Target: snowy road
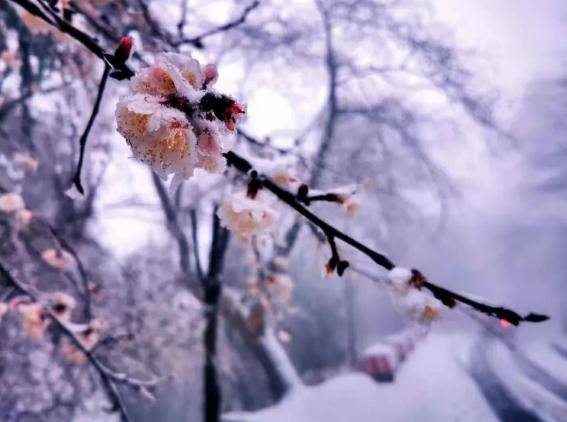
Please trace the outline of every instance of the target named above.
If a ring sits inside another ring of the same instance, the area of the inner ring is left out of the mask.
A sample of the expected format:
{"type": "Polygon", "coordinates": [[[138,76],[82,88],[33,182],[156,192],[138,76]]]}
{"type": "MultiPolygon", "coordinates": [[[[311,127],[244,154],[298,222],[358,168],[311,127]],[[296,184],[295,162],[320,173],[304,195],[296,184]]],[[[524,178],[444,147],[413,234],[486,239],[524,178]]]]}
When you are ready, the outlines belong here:
{"type": "Polygon", "coordinates": [[[515,422],[519,421],[528,422],[537,422],[541,420],[536,414],[525,408],[522,404],[509,390],[490,366],[487,355],[489,349],[490,343],[487,338],[477,341],[474,347],[471,356],[471,374],[488,402],[501,421],[506,422],[515,422]]]}
{"type": "MultiPolygon", "coordinates": [[[[526,371],[526,362],[518,364],[512,353],[499,342],[484,338],[479,341],[474,334],[452,333],[432,333],[417,348],[398,372],[394,383],[377,383],[361,373],[349,373],[336,377],[316,386],[298,388],[281,402],[275,406],[255,412],[234,412],[225,416],[225,421],[238,422],[372,422],[376,421],[397,422],[417,421],[424,422],[452,421],[467,422],[490,422],[500,420],[506,422],[567,422],[567,401],[557,395],[567,374],[567,365],[557,353],[545,360],[545,364],[552,362],[552,367],[543,366],[534,373],[534,367],[528,364],[530,370],[526,371]]],[[[539,356],[544,356],[540,350],[539,356]]]]}
{"type": "Polygon", "coordinates": [[[469,376],[463,362],[468,359],[467,353],[470,349],[470,338],[462,335],[438,334],[431,334],[416,350],[402,367],[394,383],[376,383],[364,374],[352,373],[339,376],[317,386],[300,388],[275,406],[256,412],[225,415],[225,421],[252,422],[320,422],[372,422],[377,421],[398,422],[415,421],[426,422],[431,421],[490,422],[498,419],[474,381],[469,376]]]}

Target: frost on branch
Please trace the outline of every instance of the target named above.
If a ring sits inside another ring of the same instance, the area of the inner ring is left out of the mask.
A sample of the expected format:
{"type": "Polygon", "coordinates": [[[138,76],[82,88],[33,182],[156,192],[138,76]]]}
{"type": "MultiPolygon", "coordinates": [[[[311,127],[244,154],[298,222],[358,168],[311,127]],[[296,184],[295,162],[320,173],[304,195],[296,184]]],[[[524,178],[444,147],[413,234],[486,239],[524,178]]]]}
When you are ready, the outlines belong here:
{"type": "Polygon", "coordinates": [[[388,272],[387,278],[389,283],[391,300],[396,308],[409,319],[427,323],[440,318],[443,305],[440,301],[421,290],[420,279],[421,275],[414,271],[400,267],[395,267],[388,272]]]}
{"type": "Polygon", "coordinates": [[[219,76],[214,65],[202,66],[189,55],[173,53],[165,53],[158,55],[154,64],[140,71],[131,81],[132,93],[119,100],[116,111],[117,129],[126,138],[136,158],[149,164],[153,171],[163,178],[167,178],[170,174],[174,174],[174,183],[190,178],[197,168],[213,173],[220,173],[226,168],[226,159],[221,155],[229,149],[226,139],[228,133],[235,130],[236,121],[245,112],[244,107],[229,98],[213,91],[212,87],[219,76]]]}

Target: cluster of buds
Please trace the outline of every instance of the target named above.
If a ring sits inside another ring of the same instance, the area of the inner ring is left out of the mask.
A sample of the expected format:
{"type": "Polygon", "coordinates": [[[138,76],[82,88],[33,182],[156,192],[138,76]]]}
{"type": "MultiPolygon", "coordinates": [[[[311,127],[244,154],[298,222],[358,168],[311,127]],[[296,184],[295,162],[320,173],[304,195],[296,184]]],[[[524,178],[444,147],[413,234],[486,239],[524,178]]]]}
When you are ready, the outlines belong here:
{"type": "MultiPolygon", "coordinates": [[[[63,292],[55,292],[49,296],[45,302],[40,303],[27,296],[16,296],[7,304],[0,301],[0,321],[8,309],[17,312],[22,318],[23,331],[25,335],[34,338],[40,338],[44,336],[45,331],[49,326],[52,318],[63,325],[86,350],[92,350],[99,341],[101,332],[107,327],[103,320],[95,319],[86,324],[79,324],[71,321],[72,313],[76,306],[76,302],[73,297],[63,292]]],[[[77,363],[83,363],[87,360],[83,352],[75,346],[66,337],[62,343],[62,353],[71,361],[77,363]]]]}
{"type": "Polygon", "coordinates": [[[253,297],[259,298],[260,302],[267,308],[272,301],[277,301],[282,303],[286,303],[290,302],[292,293],[294,288],[294,281],[288,274],[281,272],[276,273],[271,273],[262,279],[254,277],[248,278],[249,290],[249,294],[253,297]]]}
{"type": "Polygon", "coordinates": [[[387,278],[390,289],[391,297],[392,301],[401,313],[410,319],[425,323],[439,319],[441,315],[442,303],[435,298],[422,291],[423,284],[425,280],[422,274],[415,270],[410,270],[400,267],[396,267],[389,271],[387,278]]]}
{"type": "Polygon", "coordinates": [[[323,192],[324,191],[314,190],[310,189],[307,184],[300,184],[297,189],[296,198],[299,202],[309,206],[314,202],[319,201],[333,202],[341,205],[344,209],[349,217],[353,217],[358,211],[360,207],[359,199],[356,193],[357,189],[357,185],[350,185],[323,192]]]}
{"type": "Polygon", "coordinates": [[[359,198],[356,193],[358,188],[354,185],[351,185],[333,190],[333,194],[337,196],[337,202],[342,205],[343,208],[346,212],[349,217],[355,216],[358,212],[360,208],[359,198]]]}
{"type": "Polygon", "coordinates": [[[174,174],[174,183],[192,177],[196,168],[212,173],[219,173],[225,170],[226,161],[222,154],[228,150],[226,134],[235,130],[236,122],[245,112],[244,107],[225,95],[215,92],[212,88],[218,77],[217,68],[213,65],[201,66],[199,62],[188,54],[164,53],[157,56],[154,64],[141,70],[131,81],[132,93],[120,99],[116,111],[117,129],[128,142],[136,158],[148,164],[162,179],[174,174]]]}
{"type": "Polygon", "coordinates": [[[49,316],[49,312],[63,323],[70,322],[71,314],[76,305],[75,299],[71,296],[62,292],[55,292],[49,298],[47,305],[35,302],[29,297],[25,296],[17,296],[11,300],[9,306],[5,310],[11,309],[17,312],[22,316],[24,332],[27,336],[38,338],[42,337],[50,322],[49,316]]]}

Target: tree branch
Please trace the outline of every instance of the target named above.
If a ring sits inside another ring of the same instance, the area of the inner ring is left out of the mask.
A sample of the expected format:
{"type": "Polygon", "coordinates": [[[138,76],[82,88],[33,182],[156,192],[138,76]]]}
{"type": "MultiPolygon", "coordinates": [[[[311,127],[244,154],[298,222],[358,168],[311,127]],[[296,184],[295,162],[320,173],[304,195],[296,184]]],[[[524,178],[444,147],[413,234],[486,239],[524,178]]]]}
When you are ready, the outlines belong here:
{"type": "Polygon", "coordinates": [[[193,44],[197,48],[203,48],[203,39],[224,32],[228,31],[234,28],[243,24],[246,20],[251,12],[255,10],[260,4],[260,0],[256,0],[245,8],[240,16],[234,20],[212,29],[205,32],[195,37],[182,39],[181,42],[177,43],[176,46],[186,43],[189,44],[193,44]]]}
{"type": "MultiPolygon", "coordinates": [[[[314,225],[323,231],[329,240],[332,250],[334,238],[339,239],[367,256],[380,266],[387,270],[391,270],[395,267],[394,263],[384,255],[374,250],[331,225],[313,213],[300,203],[294,194],[280,187],[266,176],[261,174],[256,176],[263,186],[283,202],[296,211],[314,225]]],[[[427,281],[418,271],[414,270],[423,278],[420,288],[425,287],[438,299],[448,307],[453,307],[457,301],[465,304],[482,313],[505,320],[515,325],[521,322],[541,322],[550,318],[545,315],[530,313],[524,317],[510,309],[489,305],[473,300],[462,295],[427,281]]],[[[231,151],[224,154],[228,164],[239,171],[248,175],[255,171],[249,161],[231,151]]]]}
{"type": "Polygon", "coordinates": [[[106,85],[110,71],[110,66],[105,62],[103,74],[101,78],[95,102],[87,124],[84,131],[79,140],[80,147],[79,158],[75,174],[73,178],[73,182],[78,191],[82,194],[84,194],[84,189],[81,182],[81,176],[87,139],[100,108],[100,105],[106,85]]]}
{"type": "MultiPolygon", "coordinates": [[[[127,422],[131,421],[131,419],[116,384],[123,384],[136,389],[153,387],[163,382],[167,378],[158,378],[150,380],[140,380],[130,377],[123,373],[118,373],[113,371],[104,364],[95,356],[94,351],[87,349],[73,331],[70,330],[67,325],[56,316],[49,308],[44,307],[45,314],[55,325],[60,331],[64,335],[72,342],[74,346],[84,354],[92,366],[98,373],[102,381],[104,387],[111,401],[119,412],[122,419],[127,422]]],[[[42,299],[37,291],[14,278],[8,269],[0,261],[0,273],[5,280],[18,291],[30,297],[35,302],[42,304],[42,299]]]]}

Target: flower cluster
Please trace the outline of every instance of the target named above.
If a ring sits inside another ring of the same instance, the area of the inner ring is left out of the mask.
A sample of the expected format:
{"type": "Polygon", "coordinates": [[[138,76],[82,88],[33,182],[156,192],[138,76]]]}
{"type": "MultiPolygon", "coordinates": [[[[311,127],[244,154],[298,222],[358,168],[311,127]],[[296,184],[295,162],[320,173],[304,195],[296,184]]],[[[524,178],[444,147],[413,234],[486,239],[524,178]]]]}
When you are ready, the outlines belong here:
{"type": "Polygon", "coordinates": [[[238,233],[243,237],[261,234],[268,231],[273,230],[278,216],[277,211],[266,201],[262,195],[259,195],[254,199],[249,198],[245,193],[240,192],[233,195],[222,203],[217,212],[223,226],[234,232],[238,233]]]}
{"type": "MultiPolygon", "coordinates": [[[[34,338],[42,338],[52,319],[64,326],[66,330],[75,336],[75,341],[79,342],[86,350],[91,350],[98,344],[101,332],[106,329],[106,323],[99,319],[94,319],[85,324],[76,323],[71,320],[72,313],[76,306],[76,300],[71,296],[63,292],[54,292],[44,301],[38,302],[27,296],[16,296],[7,304],[0,301],[0,320],[10,310],[17,312],[21,316],[24,335],[34,338]]],[[[66,337],[62,343],[62,354],[71,361],[77,363],[83,363],[87,360],[83,352],[74,345],[66,337]]]]}
{"type": "Polygon", "coordinates": [[[398,266],[388,272],[388,279],[392,301],[401,313],[410,319],[427,323],[440,318],[442,306],[441,302],[421,290],[420,281],[421,274],[398,266]]]}
{"type": "Polygon", "coordinates": [[[218,77],[217,68],[213,65],[201,66],[197,60],[186,54],[164,53],[158,55],[154,64],[141,70],[132,80],[131,85],[132,93],[120,99],[116,111],[117,129],[128,142],[136,158],[150,165],[153,171],[164,178],[174,173],[174,183],[191,177],[197,167],[213,174],[222,172],[227,164],[222,154],[229,149],[225,139],[228,132],[234,131],[237,119],[245,113],[245,108],[228,97],[215,92],[212,88],[218,77]]]}

